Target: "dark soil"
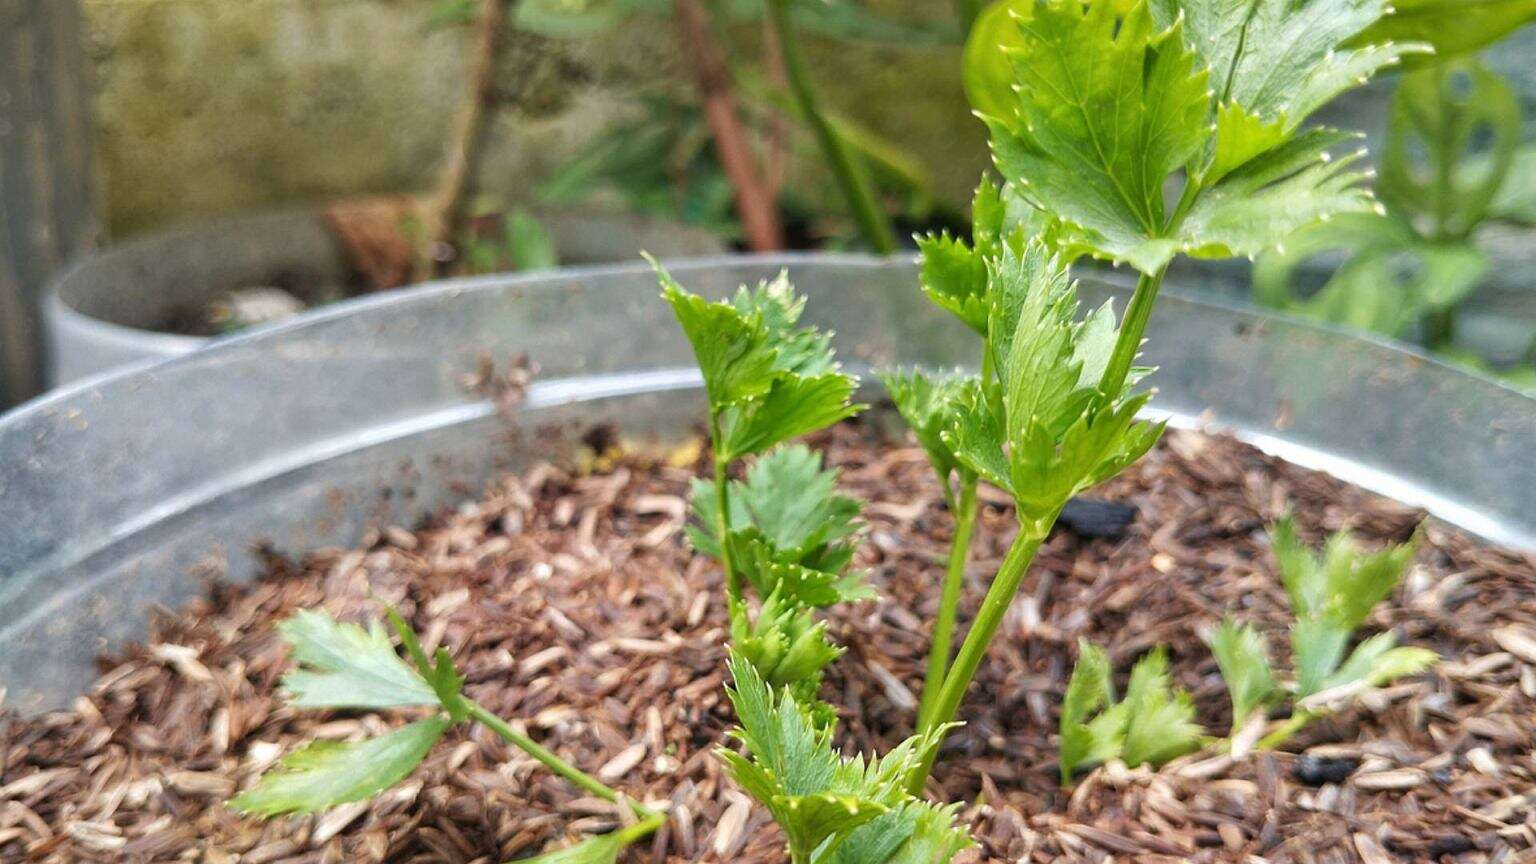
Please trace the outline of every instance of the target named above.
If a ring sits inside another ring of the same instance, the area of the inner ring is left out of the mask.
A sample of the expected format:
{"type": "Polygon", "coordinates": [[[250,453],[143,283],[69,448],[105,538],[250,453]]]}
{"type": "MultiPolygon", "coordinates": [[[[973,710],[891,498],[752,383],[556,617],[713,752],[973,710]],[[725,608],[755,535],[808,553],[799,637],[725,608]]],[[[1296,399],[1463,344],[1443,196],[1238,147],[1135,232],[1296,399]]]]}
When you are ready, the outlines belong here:
{"type": "MultiPolygon", "coordinates": [[[[401,723],[399,715],[319,715],[285,708],[276,686],[287,665],[272,624],[302,607],[322,606],[341,616],[375,616],[373,596],[401,605],[432,646],[447,645],[468,677],[471,696],[506,716],[521,718],[535,737],[637,797],[670,804],[671,821],[625,861],[781,863],[776,828],[735,788],[710,753],[732,721],[722,694],[725,626],[718,572],[683,543],[686,482],[696,469],[625,458],[611,472],[576,478],[548,465],[511,478],[418,532],[390,527],[357,550],[319,550],[300,562],[273,559],[266,579],[230,588],[156,622],[150,643],[103,662],[104,676],[73,710],[33,719],[0,716],[0,861],[494,862],[521,857],[616,824],[613,808],[577,792],[479,728],[452,733],[414,777],[381,798],[311,818],[244,820],[220,803],[305,737],[348,738],[401,723]]],[[[930,791],[959,802],[983,846],[964,861],[1141,860],[1269,861],[1521,860],[1535,848],[1536,562],[1431,524],[1406,585],[1370,622],[1447,658],[1433,674],[1396,685],[1293,740],[1294,751],[1232,759],[1207,750],[1153,772],[1106,765],[1064,793],[1057,787],[1054,734],[1059,697],[1080,637],[1108,646],[1121,674],[1142,651],[1167,643],[1178,680],[1196,696],[1202,722],[1215,734],[1228,725],[1225,692],[1199,634],[1227,613],[1268,627],[1278,655],[1286,612],[1263,528],[1290,507],[1310,540],[1347,526],[1369,543],[1405,540],[1421,514],[1223,438],[1173,432],[1159,449],[1098,494],[1138,510],[1121,539],[1087,539],[1063,530],[1044,547],[966,706],[930,791]]],[[[882,748],[908,733],[951,522],[920,450],[882,445],[870,426],[847,425],[823,439],[849,490],[867,499],[868,536],[860,555],[883,599],[838,611],[833,629],[850,652],[834,666],[824,696],[843,708],[845,747],[882,748]]],[[[973,610],[1013,531],[1012,513],[994,496],[987,499],[973,557],[967,611],[973,610]]]]}

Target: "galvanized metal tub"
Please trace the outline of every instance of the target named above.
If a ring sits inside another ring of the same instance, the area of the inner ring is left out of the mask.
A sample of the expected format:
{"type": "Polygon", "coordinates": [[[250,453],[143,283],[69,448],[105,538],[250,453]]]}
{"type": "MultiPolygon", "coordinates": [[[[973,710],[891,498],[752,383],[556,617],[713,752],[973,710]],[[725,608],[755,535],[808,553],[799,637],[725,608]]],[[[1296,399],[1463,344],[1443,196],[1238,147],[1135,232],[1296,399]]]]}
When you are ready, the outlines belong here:
{"type": "MultiPolygon", "coordinates": [[[[559,427],[612,422],[631,438],[665,440],[686,434],[703,416],[689,351],[645,266],[620,266],[442,283],[326,308],[279,327],[229,338],[196,353],[70,386],[0,418],[0,646],[0,679],[12,706],[29,712],[63,704],[89,684],[97,652],[143,634],[148,607],[178,604],[201,591],[210,572],[241,580],[257,571],[256,546],[290,552],[354,542],[369,526],[409,522],[471,496],[494,473],[566,444],[559,427]],[[503,359],[524,352],[543,369],[509,435],[492,405],[465,390],[463,379],[487,355],[503,359]]],[[[1536,548],[1536,400],[1383,343],[1230,307],[1167,295],[1151,321],[1147,359],[1158,366],[1156,407],[1182,424],[1210,423],[1284,456],[1409,502],[1490,539],[1536,548]]],[[[810,299],[807,319],[836,330],[843,358],[855,369],[888,363],[969,364],[977,352],[976,338],[920,297],[912,260],[820,255],[686,261],[673,268],[684,284],[718,295],[786,269],[810,299]]],[[[1124,288],[1093,281],[1083,286],[1088,304],[1125,293],[1124,288]]]]}
{"type": "MultiPolygon", "coordinates": [[[[211,337],[164,332],[161,328],[173,317],[197,312],[231,289],[271,285],[321,292],[344,291],[354,277],[347,255],[318,208],[308,208],[224,217],[168,229],[115,245],[82,259],[53,282],[42,297],[42,316],[48,356],[47,381],[56,386],[132,363],[183,355],[211,343],[211,337]]],[[[564,262],[571,264],[595,264],[629,259],[642,247],[662,256],[702,256],[723,254],[726,247],[718,237],[702,229],[636,214],[551,210],[537,214],[564,262]]]]}

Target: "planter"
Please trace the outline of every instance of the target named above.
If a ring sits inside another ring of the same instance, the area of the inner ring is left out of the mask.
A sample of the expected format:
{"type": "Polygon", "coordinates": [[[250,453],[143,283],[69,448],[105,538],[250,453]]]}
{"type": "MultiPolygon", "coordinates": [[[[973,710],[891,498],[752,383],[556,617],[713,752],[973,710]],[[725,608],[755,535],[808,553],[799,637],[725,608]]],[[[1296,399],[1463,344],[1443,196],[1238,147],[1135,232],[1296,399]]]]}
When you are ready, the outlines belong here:
{"type": "MultiPolygon", "coordinates": [[[[174,229],[119,244],[87,258],[56,280],[43,299],[43,322],[48,344],[50,385],[58,385],[127,364],[178,356],[206,345],[211,338],[166,332],[168,323],[206,308],[223,293],[236,288],[277,285],[311,303],[327,295],[344,295],[354,279],[343,248],[317,210],[298,210],[225,218],[174,229]]],[[[701,230],[638,216],[554,211],[539,216],[565,263],[579,265],[634,259],[639,248],[664,256],[715,255],[726,250],[718,237],[701,230]]]]}
{"type": "MultiPolygon", "coordinates": [[[[68,703],[93,679],[91,656],[139,636],[156,616],[153,645],[125,648],[71,711],[0,722],[11,747],[0,785],[35,817],[0,837],[0,854],[49,848],[71,860],[292,855],[319,860],[515,859],[614,824],[613,810],[567,786],[530,779],[495,742],[459,732],[394,792],[313,820],[240,821],[222,803],[299,740],[379,730],[400,718],[286,711],[275,693],[284,662],[270,628],[294,609],[319,605],[350,618],[397,602],[429,642],[453,651],[477,700],[528,722],[536,737],[644,801],[671,800],[676,809],[651,848],[656,860],[783,864],[780,836],[726,783],[709,755],[731,720],[720,691],[726,620],[717,575],[680,540],[690,469],[669,465],[698,424],[697,376],[647,269],[628,266],[450,282],[337,306],[164,363],[79,383],[0,420],[0,685],[24,714],[68,703]],[[532,464],[565,456],[595,428],[615,428],[634,455],[584,475],[532,464]],[[526,353],[544,374],[514,402],[484,360],[526,353]],[[259,576],[250,589],[208,591],[208,580],[259,576]]],[[[1064,795],[1055,772],[1052,718],[1078,636],[1109,644],[1117,667],[1161,641],[1208,729],[1228,710],[1199,631],[1232,609],[1278,638],[1289,616],[1260,528],[1288,505],[1309,536],[1349,523],[1374,543],[1408,538],[1421,514],[1223,437],[1180,432],[1101,492],[1143,510],[1129,532],[1107,541],[1070,528],[1047,541],[1038,569],[993,646],[931,788],[941,801],[978,801],[960,814],[987,849],[987,863],[1097,850],[1233,860],[1331,851],[1343,836],[1367,863],[1389,850],[1420,857],[1520,849],[1523,842],[1459,815],[1473,809],[1498,822],[1524,781],[1499,769],[1525,760],[1533,701],[1529,558],[1432,524],[1404,589],[1369,622],[1446,658],[1443,672],[1399,684],[1315,724],[1295,744],[1346,742],[1305,756],[1189,754],[1157,773],[1105,766],[1064,795]],[[1345,783],[1346,818],[1328,815],[1345,783]]],[[[1415,504],[1483,536],[1531,548],[1536,402],[1396,349],[1296,323],[1169,296],[1151,322],[1162,410],[1178,425],[1216,424],[1257,445],[1415,504]]],[[[845,711],[846,741],[882,750],[909,729],[924,643],[912,620],[931,613],[948,524],[933,476],[913,447],[892,447],[879,413],[823,437],[851,492],[868,500],[869,537],[860,553],[884,599],[830,612],[833,633],[850,651],[832,667],[824,689],[845,711]]],[[[683,282],[717,296],[787,266],[852,367],[902,361],[950,366],[975,350],[975,338],[920,297],[909,260],[811,256],[686,262],[672,268],[683,282]]],[[[995,569],[1015,525],[1010,510],[983,506],[972,562],[978,573],[995,569]]],[[[1126,292],[1092,282],[1087,303],[1126,292]]]]}
{"type": "MultiPolygon", "coordinates": [[[[65,704],[90,681],[98,652],[144,634],[144,612],[154,604],[174,606],[204,589],[198,575],[212,565],[237,581],[257,571],[259,545],[288,552],[352,543],[369,526],[413,523],[494,475],[560,445],[550,428],[615,422],[634,439],[673,440],[696,424],[695,373],[647,268],[620,266],[443,283],[337,305],[259,332],[234,336],[192,356],[67,388],[10,413],[0,424],[0,574],[0,685],[10,689],[9,704],[30,710],[65,704]],[[464,391],[463,379],[486,355],[504,358],[524,351],[543,369],[513,421],[525,434],[507,451],[494,407],[464,391]]],[[[1285,457],[1430,510],[1447,521],[1494,540],[1532,547],[1536,535],[1536,401],[1388,345],[1292,321],[1172,296],[1160,303],[1149,336],[1159,391],[1155,406],[1183,424],[1207,421],[1285,457]]],[[[718,294],[786,268],[812,302],[808,317],[836,329],[849,364],[962,363],[972,351],[971,337],[921,298],[911,262],[838,255],[687,262],[675,271],[689,285],[718,294]]],[[[1125,291],[1095,282],[1084,287],[1090,306],[1125,291]]]]}

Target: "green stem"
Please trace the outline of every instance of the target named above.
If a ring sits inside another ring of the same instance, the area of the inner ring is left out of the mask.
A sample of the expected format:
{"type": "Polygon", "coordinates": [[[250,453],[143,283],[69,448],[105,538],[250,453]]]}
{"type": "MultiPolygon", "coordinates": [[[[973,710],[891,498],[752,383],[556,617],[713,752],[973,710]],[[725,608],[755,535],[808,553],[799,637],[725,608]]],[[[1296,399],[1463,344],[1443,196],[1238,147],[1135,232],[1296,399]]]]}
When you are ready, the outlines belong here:
{"type": "Polygon", "coordinates": [[[868,179],[848,148],[846,143],[833,127],[821,108],[793,34],[788,15],[789,0],[768,0],[769,23],[775,35],[786,77],[801,112],[812,129],[845,197],[865,239],[880,254],[890,254],[896,250],[895,234],[886,216],[879,207],[868,179]]]}
{"type": "Polygon", "coordinates": [[[960,477],[961,489],[955,512],[955,529],[933,635],[917,720],[919,729],[924,727],[937,699],[947,673],[960,596],[964,582],[966,562],[977,511],[977,478],[967,472],[960,477]]]}
{"type": "MultiPolygon", "coordinates": [[[[960,704],[1035,555],[1055,520],[1051,517],[1035,523],[1022,524],[1019,533],[1008,552],[986,595],[953,665],[945,677],[943,686],[926,723],[919,730],[923,733],[944,727],[955,719],[960,704]]],[[[912,795],[920,795],[940,748],[936,745],[909,779],[908,788],[912,795]]]]}
{"type": "Polygon", "coordinates": [[[1317,713],[1303,709],[1299,709],[1278,728],[1261,739],[1255,747],[1259,750],[1274,750],[1319,716],[1317,713]]]}
{"type": "Polygon", "coordinates": [[[719,419],[718,415],[712,415],[710,427],[713,457],[713,469],[716,498],[715,526],[719,544],[720,556],[728,597],[739,601],[741,593],[740,579],[734,567],[729,544],[729,536],[731,529],[728,466],[727,461],[720,457],[721,440],[719,419]]]}
{"type": "Polygon", "coordinates": [[[1140,349],[1144,333],[1166,272],[1166,268],[1159,270],[1155,275],[1141,274],[1131,301],[1123,318],[1113,353],[1101,379],[1099,390],[1108,398],[1116,398],[1122,389],[1140,349]]]}
{"type": "MultiPolygon", "coordinates": [[[[617,791],[562,759],[554,753],[518,731],[500,718],[472,700],[463,699],[467,716],[484,725],[505,740],[522,750],[558,775],[584,790],[602,799],[616,803],[623,801],[629,805],[637,816],[649,821],[657,818],[659,814],[637,802],[624,797],[617,791]]],[[[637,825],[625,830],[633,831],[641,826],[637,825]]]]}

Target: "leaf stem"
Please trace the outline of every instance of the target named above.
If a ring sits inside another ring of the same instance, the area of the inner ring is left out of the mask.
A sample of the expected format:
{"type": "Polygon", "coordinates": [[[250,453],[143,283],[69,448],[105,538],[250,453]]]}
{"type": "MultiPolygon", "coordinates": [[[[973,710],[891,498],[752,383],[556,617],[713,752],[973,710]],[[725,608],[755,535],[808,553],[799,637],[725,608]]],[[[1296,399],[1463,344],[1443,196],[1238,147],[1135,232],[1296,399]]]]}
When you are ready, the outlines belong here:
{"type": "Polygon", "coordinates": [[[1132,298],[1124,316],[1113,352],[1101,379],[1099,389],[1106,399],[1116,399],[1122,389],[1141,346],[1142,339],[1166,271],[1166,267],[1161,269],[1155,275],[1141,274],[1132,298]]]}
{"type": "Polygon", "coordinates": [[[918,728],[925,727],[944,681],[948,669],[959,601],[964,582],[966,562],[977,512],[977,478],[968,472],[963,472],[960,478],[960,494],[955,509],[955,529],[932,640],[917,718],[918,728]]]}
{"type": "MultiPolygon", "coordinates": [[[[614,803],[624,802],[641,818],[649,821],[659,817],[658,813],[627,797],[567,762],[551,751],[515,729],[509,724],[474,701],[465,698],[463,701],[467,716],[484,725],[506,741],[522,750],[556,774],[595,796],[614,803]]],[[[633,830],[641,826],[637,825],[625,830],[633,830]]]]}
{"type": "Polygon", "coordinates": [[[833,127],[823,112],[794,37],[788,15],[789,0],[767,0],[768,20],[776,39],[782,62],[791,90],[802,113],[810,126],[866,241],[880,254],[891,254],[897,246],[894,232],[886,216],[879,207],[868,179],[842,138],[833,127]]]}
{"type": "MultiPolygon", "coordinates": [[[[920,734],[946,726],[954,720],[961,702],[1035,555],[1056,519],[1052,518],[1023,524],[988,590],[977,615],[950,670],[926,723],[919,728],[920,734]]],[[[940,748],[936,745],[908,779],[908,791],[914,795],[920,795],[940,748]]]]}
{"type": "Polygon", "coordinates": [[[728,466],[727,461],[721,458],[721,435],[719,415],[712,412],[710,429],[713,458],[713,472],[716,495],[715,508],[715,525],[719,546],[720,556],[728,597],[739,601],[741,593],[740,579],[734,567],[729,544],[729,536],[731,529],[728,466]]]}

